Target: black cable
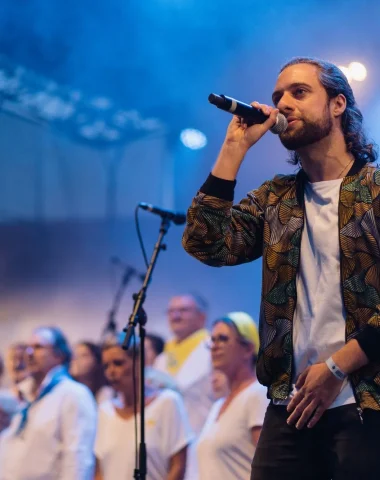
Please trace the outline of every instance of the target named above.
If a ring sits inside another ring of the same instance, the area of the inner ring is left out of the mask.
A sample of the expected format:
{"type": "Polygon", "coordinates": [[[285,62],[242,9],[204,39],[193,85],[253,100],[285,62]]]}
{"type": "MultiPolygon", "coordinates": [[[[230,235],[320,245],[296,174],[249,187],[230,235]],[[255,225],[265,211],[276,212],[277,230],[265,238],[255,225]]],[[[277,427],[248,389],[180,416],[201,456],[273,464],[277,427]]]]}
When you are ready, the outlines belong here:
{"type": "Polygon", "coordinates": [[[147,257],[146,252],[143,241],[140,229],[138,215],[139,210],[139,206],[138,204],[135,210],[135,221],[137,233],[139,241],[146,267],[147,269],[149,266],[149,265],[147,257]]]}

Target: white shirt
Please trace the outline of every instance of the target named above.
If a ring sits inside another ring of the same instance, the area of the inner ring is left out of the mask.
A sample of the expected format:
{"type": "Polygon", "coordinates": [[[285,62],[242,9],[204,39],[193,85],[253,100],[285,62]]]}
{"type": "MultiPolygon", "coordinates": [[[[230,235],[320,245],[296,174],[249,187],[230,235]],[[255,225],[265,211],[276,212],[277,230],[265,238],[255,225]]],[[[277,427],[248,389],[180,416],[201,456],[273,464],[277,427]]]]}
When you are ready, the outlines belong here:
{"type": "Polygon", "coordinates": [[[252,428],[262,426],[265,414],[269,401],[266,395],[267,389],[255,381],[239,393],[231,402],[225,411],[218,417],[221,408],[225,400],[221,398],[213,405],[203,430],[199,438],[197,446],[197,452],[199,475],[199,480],[246,480],[250,479],[251,465],[255,450],[252,440],[252,428]]]}
{"type": "MultiPolygon", "coordinates": [[[[170,458],[189,444],[193,438],[180,394],[170,390],[163,390],[145,409],[145,426],[147,453],[147,480],[166,480],[170,458]]],[[[95,446],[95,454],[98,460],[104,480],[132,479],[135,466],[135,427],[134,418],[124,419],[116,412],[114,401],[108,401],[99,406],[98,428],[95,446]]]]}
{"type": "Polygon", "coordinates": [[[106,401],[110,400],[116,397],[116,393],[112,387],[106,385],[100,388],[95,397],[96,403],[99,405],[106,401]]]}
{"type": "MultiPolygon", "coordinates": [[[[64,378],[54,389],[30,407],[26,426],[20,435],[16,434],[21,418],[20,414],[15,415],[9,428],[1,433],[0,440],[0,480],[92,480],[94,464],[93,446],[96,429],[96,406],[91,392],[84,386],[69,378],[64,378]]],[[[48,375],[44,382],[54,374],[53,369],[48,375]]]]}
{"type": "MultiPolygon", "coordinates": [[[[293,324],[293,342],[295,366],[293,382],[308,366],[325,361],[334,353],[345,345],[345,314],[342,295],[340,275],[340,259],[338,213],[339,196],[342,179],[305,184],[305,221],[301,241],[300,268],[297,280],[297,302],[293,324]]],[[[330,408],[356,402],[349,381],[345,380],[340,393],[333,403],[330,408]]],[[[276,401],[275,404],[287,404],[296,391],[293,384],[293,390],[288,400],[283,402],[276,401]]]]}
{"type": "MultiPolygon", "coordinates": [[[[191,427],[195,435],[199,435],[202,429],[213,402],[213,397],[211,383],[211,361],[210,352],[205,342],[201,342],[190,354],[174,378],[177,386],[182,395],[189,418],[191,427]]],[[[167,366],[168,359],[166,354],[162,353],[156,359],[154,366],[157,370],[168,373],[167,366]]]]}

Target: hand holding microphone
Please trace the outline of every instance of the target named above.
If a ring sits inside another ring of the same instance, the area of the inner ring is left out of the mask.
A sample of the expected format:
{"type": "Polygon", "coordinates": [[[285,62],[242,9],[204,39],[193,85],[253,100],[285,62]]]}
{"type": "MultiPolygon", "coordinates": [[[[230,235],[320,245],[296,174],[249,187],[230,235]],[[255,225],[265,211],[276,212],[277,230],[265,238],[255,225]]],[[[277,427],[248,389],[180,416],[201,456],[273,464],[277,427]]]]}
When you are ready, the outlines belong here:
{"type": "Polygon", "coordinates": [[[210,94],[208,100],[214,105],[223,110],[233,114],[234,116],[228,127],[225,139],[216,163],[212,170],[212,174],[219,178],[227,180],[235,180],[236,176],[247,151],[269,130],[278,134],[286,130],[288,123],[284,115],[280,114],[278,109],[256,102],[251,103],[251,105],[245,104],[227,96],[221,95],[210,94]]]}
{"type": "Polygon", "coordinates": [[[280,114],[279,110],[264,104],[259,104],[258,102],[254,102],[249,105],[224,95],[209,94],[209,101],[220,109],[231,113],[235,115],[229,125],[225,141],[228,144],[241,145],[246,151],[252,146],[269,130],[276,134],[279,134],[285,131],[287,127],[287,121],[284,115],[280,114]]]}

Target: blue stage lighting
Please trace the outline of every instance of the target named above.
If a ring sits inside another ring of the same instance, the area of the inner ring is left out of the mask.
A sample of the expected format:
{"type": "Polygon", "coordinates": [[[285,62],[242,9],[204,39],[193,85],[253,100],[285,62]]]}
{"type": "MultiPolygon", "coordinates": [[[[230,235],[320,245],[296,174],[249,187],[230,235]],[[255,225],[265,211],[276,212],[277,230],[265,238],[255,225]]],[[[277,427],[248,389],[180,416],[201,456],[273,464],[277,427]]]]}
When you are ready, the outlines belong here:
{"type": "Polygon", "coordinates": [[[183,130],[180,135],[180,139],[185,146],[193,150],[197,150],[202,148],[206,146],[207,142],[207,137],[201,131],[194,129],[189,128],[183,130]]]}

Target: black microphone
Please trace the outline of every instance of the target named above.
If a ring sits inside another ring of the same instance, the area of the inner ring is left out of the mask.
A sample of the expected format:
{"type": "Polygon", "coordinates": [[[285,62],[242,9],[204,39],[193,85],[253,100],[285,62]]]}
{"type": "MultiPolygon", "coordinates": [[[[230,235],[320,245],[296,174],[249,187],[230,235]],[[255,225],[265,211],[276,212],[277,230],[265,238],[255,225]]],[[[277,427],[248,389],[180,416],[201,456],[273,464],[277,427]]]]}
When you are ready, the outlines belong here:
{"type": "Polygon", "coordinates": [[[174,224],[179,225],[184,224],[186,221],[186,215],[183,213],[170,211],[163,208],[154,206],[150,204],[148,204],[144,202],[140,202],[139,207],[150,212],[158,215],[162,217],[162,218],[166,218],[172,221],[173,221],[174,224]]]}
{"type": "Polygon", "coordinates": [[[142,281],[145,279],[145,274],[139,272],[133,267],[123,262],[120,258],[116,256],[112,256],[110,259],[110,262],[115,265],[122,267],[125,271],[125,275],[133,275],[137,277],[142,281]]]}
{"type": "MultiPolygon", "coordinates": [[[[209,102],[218,108],[231,113],[244,119],[248,126],[264,123],[269,118],[261,110],[227,96],[223,95],[218,95],[211,93],[208,98],[209,102]]],[[[278,134],[282,133],[287,129],[288,123],[284,115],[278,113],[276,123],[270,130],[273,133],[278,134]]]]}

